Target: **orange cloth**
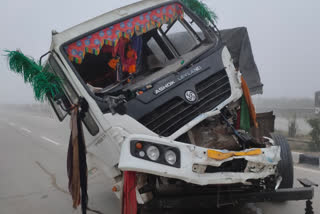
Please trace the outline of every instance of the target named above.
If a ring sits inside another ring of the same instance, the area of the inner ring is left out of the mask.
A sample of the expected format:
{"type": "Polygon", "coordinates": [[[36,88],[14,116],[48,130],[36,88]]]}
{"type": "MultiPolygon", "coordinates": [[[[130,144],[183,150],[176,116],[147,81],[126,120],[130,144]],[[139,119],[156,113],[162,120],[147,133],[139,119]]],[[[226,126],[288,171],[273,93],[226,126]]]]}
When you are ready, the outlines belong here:
{"type": "Polygon", "coordinates": [[[251,119],[252,123],[253,123],[254,127],[258,128],[258,124],[256,120],[256,113],[255,108],[252,101],[249,89],[247,84],[242,75],[241,77],[241,84],[244,96],[248,106],[251,119]]]}
{"type": "Polygon", "coordinates": [[[130,43],[130,40],[126,38],[120,38],[120,39],[117,45],[114,49],[113,53],[113,57],[117,56],[118,55],[120,57],[122,66],[122,71],[131,74],[136,72],[136,63],[138,56],[137,58],[137,53],[132,47],[130,43]],[[126,50],[126,46],[127,48],[129,50],[126,50]]]}
{"type": "Polygon", "coordinates": [[[131,45],[129,45],[128,50],[126,54],[126,58],[127,57],[125,62],[126,64],[128,73],[131,74],[136,72],[136,68],[137,54],[135,50],[133,49],[132,49],[131,45]]]}
{"type": "Polygon", "coordinates": [[[136,65],[134,64],[135,65],[130,65],[128,69],[128,73],[131,74],[136,72],[136,65]]]}
{"type": "Polygon", "coordinates": [[[114,70],[116,70],[117,63],[119,62],[119,59],[113,59],[115,58],[111,59],[108,63],[109,67],[113,69],[114,70]]]}

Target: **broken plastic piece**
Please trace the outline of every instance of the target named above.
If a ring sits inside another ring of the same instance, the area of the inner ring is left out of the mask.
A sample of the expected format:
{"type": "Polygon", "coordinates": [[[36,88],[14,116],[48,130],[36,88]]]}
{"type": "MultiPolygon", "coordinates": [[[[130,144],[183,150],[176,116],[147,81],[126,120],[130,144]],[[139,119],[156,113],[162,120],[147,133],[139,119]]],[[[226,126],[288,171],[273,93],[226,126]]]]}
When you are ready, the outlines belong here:
{"type": "Polygon", "coordinates": [[[222,160],[235,156],[249,156],[258,155],[262,154],[262,153],[261,149],[256,149],[247,151],[235,152],[228,152],[226,153],[213,150],[209,150],[211,149],[207,150],[207,156],[210,158],[218,160],[222,160]]]}

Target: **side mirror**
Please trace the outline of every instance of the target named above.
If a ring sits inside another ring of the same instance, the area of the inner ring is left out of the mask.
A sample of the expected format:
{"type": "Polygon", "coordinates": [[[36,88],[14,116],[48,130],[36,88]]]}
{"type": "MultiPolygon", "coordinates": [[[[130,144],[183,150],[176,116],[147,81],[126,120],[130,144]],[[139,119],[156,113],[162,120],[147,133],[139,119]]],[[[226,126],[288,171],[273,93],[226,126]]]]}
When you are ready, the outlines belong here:
{"type": "Polygon", "coordinates": [[[68,99],[65,95],[66,94],[61,94],[53,98],[49,98],[49,101],[57,116],[60,121],[63,121],[68,114],[68,110],[71,106],[71,104],[68,99]]]}

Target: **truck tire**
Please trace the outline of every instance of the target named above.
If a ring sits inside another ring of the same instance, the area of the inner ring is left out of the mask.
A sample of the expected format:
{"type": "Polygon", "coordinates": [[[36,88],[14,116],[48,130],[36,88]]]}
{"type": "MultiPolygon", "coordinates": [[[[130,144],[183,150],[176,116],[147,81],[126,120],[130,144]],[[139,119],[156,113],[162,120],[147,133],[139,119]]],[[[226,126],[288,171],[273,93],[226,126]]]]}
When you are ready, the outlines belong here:
{"type": "Polygon", "coordinates": [[[281,159],[278,165],[278,169],[279,173],[282,178],[282,179],[281,183],[279,187],[280,189],[287,188],[291,188],[293,187],[294,175],[293,163],[291,151],[290,147],[286,138],[280,134],[272,133],[271,135],[276,145],[280,146],[281,150],[280,157],[281,155],[281,159]]]}

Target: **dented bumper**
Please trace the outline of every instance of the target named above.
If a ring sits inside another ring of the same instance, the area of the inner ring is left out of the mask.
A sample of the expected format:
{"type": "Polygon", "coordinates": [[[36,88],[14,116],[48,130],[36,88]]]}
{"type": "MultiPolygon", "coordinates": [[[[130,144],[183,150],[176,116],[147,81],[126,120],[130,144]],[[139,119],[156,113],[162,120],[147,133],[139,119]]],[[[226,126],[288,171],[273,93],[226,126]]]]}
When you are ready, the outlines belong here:
{"type": "Polygon", "coordinates": [[[237,183],[250,184],[247,180],[254,179],[261,179],[275,174],[277,165],[280,160],[280,147],[276,146],[271,146],[267,148],[258,149],[261,152],[257,152],[257,149],[251,149],[238,152],[233,152],[221,150],[210,150],[192,145],[170,140],[166,138],[162,138],[143,135],[132,135],[126,139],[121,148],[121,152],[119,164],[119,169],[126,171],[136,171],[171,178],[179,179],[191,183],[199,185],[220,184],[232,184],[237,183]],[[156,145],[160,145],[174,147],[180,151],[180,167],[174,167],[155,162],[150,161],[136,157],[131,154],[130,147],[132,141],[141,141],[150,142],[156,145]],[[238,159],[242,159],[246,160],[246,166],[242,172],[223,172],[207,173],[200,169],[207,166],[220,167],[223,163],[238,159]],[[222,159],[214,159],[208,152],[216,151],[218,153],[229,154],[222,159]]]}
{"type": "Polygon", "coordinates": [[[214,209],[218,206],[233,205],[237,204],[250,203],[264,202],[269,201],[269,202],[290,201],[307,200],[311,200],[314,196],[314,187],[302,187],[298,188],[282,189],[276,190],[251,192],[238,192],[232,193],[226,192],[218,194],[204,194],[198,195],[196,194],[180,196],[182,195],[169,197],[165,196],[156,198],[145,205],[145,210],[152,209],[193,209],[197,208],[214,209]]]}

